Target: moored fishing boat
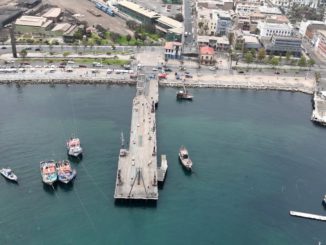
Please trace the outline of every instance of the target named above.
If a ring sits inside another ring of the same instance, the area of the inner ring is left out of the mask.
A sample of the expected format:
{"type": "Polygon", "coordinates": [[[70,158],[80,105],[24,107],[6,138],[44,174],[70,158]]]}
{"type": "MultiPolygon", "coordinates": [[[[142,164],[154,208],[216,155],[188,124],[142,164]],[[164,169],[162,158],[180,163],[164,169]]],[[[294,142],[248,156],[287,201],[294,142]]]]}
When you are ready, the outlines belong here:
{"type": "Polygon", "coordinates": [[[183,89],[178,91],[176,96],[177,98],[177,100],[192,100],[193,98],[193,96],[189,93],[187,91],[184,85],[183,84],[183,89]]]}
{"type": "Polygon", "coordinates": [[[40,164],[40,169],[42,177],[42,181],[46,184],[51,185],[57,180],[57,177],[56,164],[54,160],[49,160],[51,161],[41,161],[40,164]]]}
{"type": "Polygon", "coordinates": [[[77,157],[83,153],[83,150],[81,146],[80,145],[80,139],[78,138],[70,138],[68,142],[66,143],[68,154],[69,155],[75,157],[77,157]]]}
{"type": "Polygon", "coordinates": [[[192,161],[189,157],[188,150],[183,146],[181,146],[179,150],[179,157],[180,161],[182,164],[186,169],[191,171],[192,169],[192,161]]]}
{"type": "Polygon", "coordinates": [[[0,170],[1,176],[2,174],[5,178],[10,180],[13,181],[17,182],[18,180],[17,176],[14,173],[10,168],[3,168],[0,170]]]}
{"type": "Polygon", "coordinates": [[[58,178],[59,181],[66,184],[68,183],[75,178],[77,173],[75,169],[72,169],[69,161],[68,160],[64,160],[62,161],[58,161],[56,164],[56,166],[58,178]]]}
{"type": "Polygon", "coordinates": [[[325,194],[323,201],[323,203],[326,207],[326,195],[325,194]]]}

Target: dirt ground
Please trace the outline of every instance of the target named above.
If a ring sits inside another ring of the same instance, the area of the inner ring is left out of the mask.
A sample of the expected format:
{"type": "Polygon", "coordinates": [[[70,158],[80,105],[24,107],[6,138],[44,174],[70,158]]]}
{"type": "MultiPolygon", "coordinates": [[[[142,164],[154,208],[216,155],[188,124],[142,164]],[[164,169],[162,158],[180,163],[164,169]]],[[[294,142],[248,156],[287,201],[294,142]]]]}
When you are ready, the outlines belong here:
{"type": "MultiPolygon", "coordinates": [[[[43,0],[43,4],[47,3],[52,5],[56,5],[62,9],[66,9],[70,11],[80,15],[78,18],[82,21],[87,21],[89,25],[93,25],[100,24],[105,28],[109,29],[111,31],[119,33],[123,35],[132,34],[134,33],[128,29],[126,25],[124,20],[117,16],[112,17],[97,9],[96,10],[95,4],[87,0],[43,0]],[[97,17],[88,12],[86,12],[91,9],[95,10],[100,13],[103,16],[97,17]]],[[[0,1],[7,1],[5,0],[0,0],[0,1]]]]}

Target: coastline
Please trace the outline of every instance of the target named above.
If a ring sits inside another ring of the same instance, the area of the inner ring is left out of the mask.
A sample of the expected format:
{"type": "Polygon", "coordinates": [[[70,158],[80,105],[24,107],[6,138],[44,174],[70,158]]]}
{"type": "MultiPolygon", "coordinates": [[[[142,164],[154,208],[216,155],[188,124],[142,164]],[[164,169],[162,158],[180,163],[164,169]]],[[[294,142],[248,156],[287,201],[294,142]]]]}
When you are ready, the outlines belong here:
{"type": "MultiPolygon", "coordinates": [[[[312,95],[314,92],[314,86],[308,86],[301,83],[289,84],[284,85],[275,82],[263,83],[259,81],[238,81],[234,82],[217,80],[204,82],[202,81],[191,81],[179,82],[167,80],[159,80],[159,86],[164,87],[175,87],[179,88],[183,86],[190,88],[212,88],[235,89],[265,90],[285,91],[290,92],[299,92],[312,95]]],[[[75,78],[71,78],[61,79],[57,78],[39,79],[12,79],[0,80],[0,84],[32,85],[41,85],[48,84],[52,85],[59,84],[70,84],[93,85],[97,84],[118,85],[136,85],[136,80],[130,79],[108,79],[92,77],[85,77],[81,78],[77,77],[75,78]]]]}

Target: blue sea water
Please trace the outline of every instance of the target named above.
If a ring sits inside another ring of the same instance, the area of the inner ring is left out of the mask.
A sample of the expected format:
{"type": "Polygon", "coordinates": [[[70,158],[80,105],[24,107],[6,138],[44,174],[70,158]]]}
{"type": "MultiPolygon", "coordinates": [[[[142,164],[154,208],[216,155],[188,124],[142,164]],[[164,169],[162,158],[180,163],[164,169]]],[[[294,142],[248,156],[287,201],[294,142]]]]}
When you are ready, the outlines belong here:
{"type": "Polygon", "coordinates": [[[124,131],[127,139],[130,125],[132,99],[136,92],[134,87],[124,86],[30,86],[0,86],[0,167],[10,166],[20,178],[18,186],[0,178],[0,244],[158,244],[266,244],[271,245],[290,244],[326,244],[326,224],[322,222],[291,217],[288,211],[293,210],[326,215],[326,211],[321,202],[326,190],[326,163],[325,159],[326,129],[315,125],[310,121],[311,109],[311,96],[298,93],[267,91],[200,89],[191,90],[195,97],[193,102],[179,102],[175,100],[175,88],[160,88],[160,100],[157,113],[158,147],[159,154],[166,154],[169,166],[166,182],[159,193],[159,200],[156,206],[136,205],[115,205],[113,197],[120,141],[120,132],[124,131]],[[82,161],[71,163],[78,173],[75,183],[70,186],[56,185],[54,190],[42,185],[39,166],[41,160],[66,158],[65,142],[73,134],[80,138],[85,151],[82,161]],[[194,173],[190,175],[182,169],[177,158],[180,145],[186,146],[194,163],[194,173]]]}

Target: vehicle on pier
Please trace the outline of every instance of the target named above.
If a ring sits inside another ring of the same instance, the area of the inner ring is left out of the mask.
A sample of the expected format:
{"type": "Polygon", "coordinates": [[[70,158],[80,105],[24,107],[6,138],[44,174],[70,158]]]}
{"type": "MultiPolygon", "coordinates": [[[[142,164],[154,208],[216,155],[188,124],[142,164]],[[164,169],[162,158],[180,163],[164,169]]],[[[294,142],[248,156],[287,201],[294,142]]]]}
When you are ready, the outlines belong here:
{"type": "Polygon", "coordinates": [[[47,184],[52,186],[53,184],[57,179],[57,177],[56,164],[54,160],[49,160],[51,161],[41,161],[40,164],[40,169],[43,183],[47,184]]]}
{"type": "Polygon", "coordinates": [[[192,161],[189,157],[188,150],[183,146],[181,146],[179,150],[179,157],[180,161],[182,164],[186,169],[191,171],[192,169],[192,165],[193,165],[192,161]]]}
{"type": "Polygon", "coordinates": [[[193,100],[193,96],[189,93],[187,91],[184,85],[183,84],[183,89],[178,91],[176,96],[178,100],[193,100]]]}
{"type": "Polygon", "coordinates": [[[69,156],[77,157],[81,155],[82,155],[83,151],[82,147],[80,146],[80,142],[79,138],[70,138],[70,140],[66,143],[67,147],[67,151],[69,156]]]}
{"type": "Polygon", "coordinates": [[[10,180],[13,181],[17,182],[18,178],[17,177],[14,173],[10,168],[3,168],[0,170],[1,176],[2,174],[5,178],[10,180]]]}
{"type": "Polygon", "coordinates": [[[58,176],[58,180],[63,183],[68,184],[69,182],[75,178],[77,173],[75,169],[72,169],[69,161],[67,160],[62,160],[64,161],[59,161],[56,163],[56,167],[58,176]]]}

